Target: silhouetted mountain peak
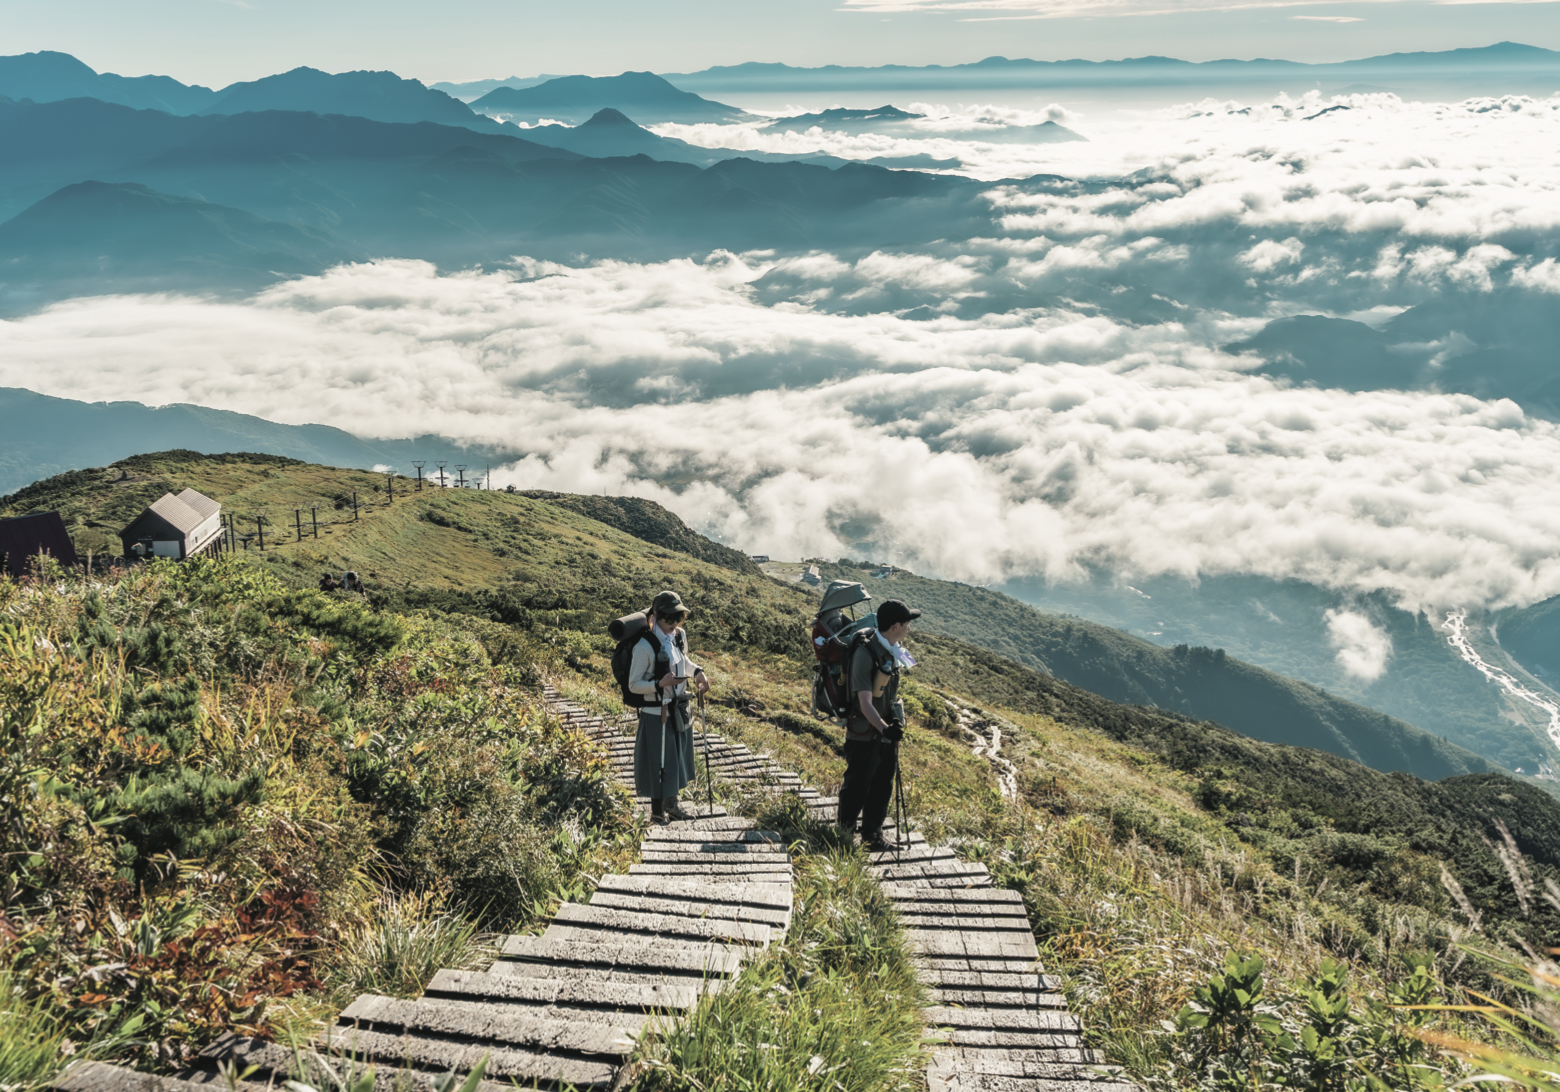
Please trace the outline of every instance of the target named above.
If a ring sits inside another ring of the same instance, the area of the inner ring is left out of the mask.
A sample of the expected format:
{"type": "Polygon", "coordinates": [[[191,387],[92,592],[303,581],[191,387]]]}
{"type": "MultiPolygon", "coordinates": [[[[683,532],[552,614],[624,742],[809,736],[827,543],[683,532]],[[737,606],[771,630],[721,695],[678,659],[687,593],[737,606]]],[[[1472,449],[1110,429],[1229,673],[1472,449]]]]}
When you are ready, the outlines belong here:
{"type": "Polygon", "coordinates": [[[472,103],[472,109],[516,120],[531,121],[549,119],[581,123],[607,107],[653,122],[678,121],[697,122],[746,118],[744,110],[706,99],[677,87],[651,72],[626,72],[612,77],[565,76],[528,88],[499,87],[472,103]]]}
{"type": "Polygon", "coordinates": [[[598,111],[579,127],[629,127],[635,129],[642,129],[637,124],[619,110],[608,107],[598,111]]]}

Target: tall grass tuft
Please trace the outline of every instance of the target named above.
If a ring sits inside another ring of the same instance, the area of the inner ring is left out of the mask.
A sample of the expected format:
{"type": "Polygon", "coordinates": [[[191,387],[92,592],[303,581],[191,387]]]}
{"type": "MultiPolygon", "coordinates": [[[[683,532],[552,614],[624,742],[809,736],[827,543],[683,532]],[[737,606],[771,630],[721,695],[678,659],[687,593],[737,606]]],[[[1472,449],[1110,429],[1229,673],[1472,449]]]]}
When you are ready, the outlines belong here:
{"type": "Polygon", "coordinates": [[[0,965],[0,1088],[7,1092],[24,1092],[41,1087],[54,1078],[67,1062],[74,1048],[68,1041],[64,1024],[43,1000],[29,1000],[24,997],[8,966],[0,965]]]}
{"type": "Polygon", "coordinates": [[[438,969],[473,970],[490,962],[496,955],[490,935],[480,932],[476,923],[444,905],[438,896],[427,893],[387,894],[377,901],[371,918],[345,934],[327,975],[327,986],[334,998],[342,1003],[363,992],[406,998],[418,997],[438,969]]]}
{"type": "Polygon", "coordinates": [[[788,810],[768,816],[792,844],[796,902],[789,934],[719,991],[705,997],[685,1021],[657,1026],[644,1040],[634,1066],[632,1088],[643,1092],[717,1088],[736,1091],[816,1089],[834,1092],[889,1092],[920,1087],[924,1000],[893,908],[867,871],[863,853],[840,840],[831,829],[788,810]]]}

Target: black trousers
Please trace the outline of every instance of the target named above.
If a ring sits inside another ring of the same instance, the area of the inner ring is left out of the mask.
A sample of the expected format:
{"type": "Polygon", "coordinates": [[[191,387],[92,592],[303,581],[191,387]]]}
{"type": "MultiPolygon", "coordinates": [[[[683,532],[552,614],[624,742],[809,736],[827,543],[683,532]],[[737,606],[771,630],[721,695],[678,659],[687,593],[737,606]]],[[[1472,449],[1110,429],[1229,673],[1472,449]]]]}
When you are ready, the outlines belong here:
{"type": "Polygon", "coordinates": [[[863,837],[869,837],[879,831],[887,815],[892,794],[895,766],[895,744],[876,740],[862,741],[846,740],[843,746],[847,767],[839,795],[838,825],[847,830],[853,830],[859,815],[863,837]]]}

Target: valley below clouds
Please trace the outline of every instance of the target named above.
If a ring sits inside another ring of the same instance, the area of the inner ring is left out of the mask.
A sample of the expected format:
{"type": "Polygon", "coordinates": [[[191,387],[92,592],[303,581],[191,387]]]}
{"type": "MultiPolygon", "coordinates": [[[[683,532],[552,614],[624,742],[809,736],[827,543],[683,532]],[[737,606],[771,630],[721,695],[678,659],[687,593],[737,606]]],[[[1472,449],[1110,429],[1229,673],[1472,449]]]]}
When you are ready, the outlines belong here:
{"type": "MultiPolygon", "coordinates": [[[[873,555],[934,575],[970,581],[1247,574],[1306,581],[1349,595],[1379,592],[1408,610],[1521,606],[1560,594],[1560,441],[1553,359],[1560,290],[1560,101],[1515,98],[1435,105],[1367,95],[1190,106],[1066,119],[1088,142],[1019,146],[943,136],[829,138],[833,155],[955,155],[980,180],[981,228],[904,246],[721,249],[653,262],[586,253],[567,261],[526,256],[465,270],[397,256],[339,266],[237,298],[180,293],[75,297],[0,323],[0,384],[78,399],[187,402],[383,437],[433,432],[513,452],[494,484],[650,496],[726,542],[779,557],[873,555]]],[[[1366,675],[1382,657],[1361,617],[1339,613],[1328,623],[1366,675]]],[[[668,136],[738,148],[731,126],[681,126],[668,136]]],[[[743,137],[771,152],[796,135],[743,137]]]]}

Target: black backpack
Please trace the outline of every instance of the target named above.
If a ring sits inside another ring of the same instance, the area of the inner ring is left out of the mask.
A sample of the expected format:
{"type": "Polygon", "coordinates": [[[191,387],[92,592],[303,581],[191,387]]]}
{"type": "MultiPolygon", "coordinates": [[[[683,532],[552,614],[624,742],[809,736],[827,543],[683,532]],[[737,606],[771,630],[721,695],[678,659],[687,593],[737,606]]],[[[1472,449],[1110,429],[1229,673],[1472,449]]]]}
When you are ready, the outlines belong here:
{"type": "MultiPolygon", "coordinates": [[[[651,614],[649,610],[615,619],[608,627],[609,633],[617,642],[611,658],[612,674],[619,686],[623,705],[632,708],[643,708],[649,700],[646,696],[632,691],[629,687],[629,675],[634,647],[642,640],[650,641],[651,614]]],[[[657,660],[656,679],[670,667],[662,668],[668,661],[658,642],[651,641],[657,660]]],[[[679,629],[674,638],[678,651],[686,653],[685,634],[679,629]]]]}

